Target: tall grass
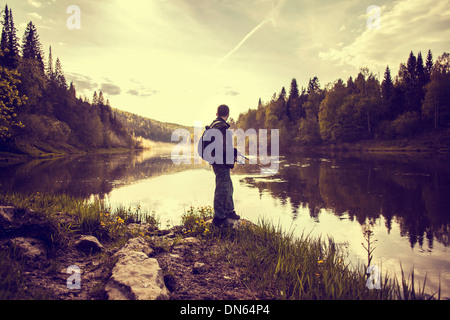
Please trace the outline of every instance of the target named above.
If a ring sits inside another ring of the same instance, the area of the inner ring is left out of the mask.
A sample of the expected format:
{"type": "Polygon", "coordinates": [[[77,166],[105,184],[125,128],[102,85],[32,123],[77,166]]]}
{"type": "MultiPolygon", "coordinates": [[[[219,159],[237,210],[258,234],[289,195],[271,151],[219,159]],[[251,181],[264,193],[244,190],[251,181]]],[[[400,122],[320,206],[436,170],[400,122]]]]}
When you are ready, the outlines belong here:
{"type": "MultiPolygon", "coordinates": [[[[296,236],[293,232],[285,232],[280,226],[276,226],[264,220],[260,220],[257,224],[245,222],[237,229],[221,229],[210,227],[210,232],[204,234],[202,220],[212,216],[212,211],[201,209],[195,210],[191,209],[183,215],[182,221],[186,231],[190,231],[189,235],[194,235],[224,245],[233,263],[244,271],[240,272],[245,276],[243,280],[253,293],[257,292],[260,298],[290,300],[294,299],[357,300],[427,299],[432,296],[425,294],[425,283],[417,290],[414,286],[414,271],[411,279],[407,279],[402,272],[402,281],[398,282],[395,277],[380,274],[379,289],[370,289],[367,285],[366,264],[354,268],[347,262],[341,247],[330,238],[313,238],[307,234],[296,236]]],[[[373,247],[368,246],[369,259],[372,260],[373,247]]],[[[369,238],[369,243],[373,245],[373,240],[369,238]]]]}
{"type": "Polygon", "coordinates": [[[244,254],[248,259],[247,271],[250,276],[250,283],[260,292],[265,292],[268,298],[279,299],[323,299],[327,300],[348,299],[376,299],[387,297],[389,289],[385,284],[379,290],[369,290],[366,286],[365,274],[358,270],[352,270],[345,261],[344,256],[336,243],[330,238],[321,238],[313,239],[308,235],[303,234],[298,237],[294,236],[293,232],[286,233],[279,227],[274,226],[262,220],[258,226],[245,225],[236,235],[236,241],[242,249],[244,254]]]}
{"type": "Polygon", "coordinates": [[[159,222],[154,213],[141,212],[140,207],[132,209],[121,206],[113,210],[100,200],[88,200],[64,194],[41,194],[38,192],[33,194],[11,193],[0,193],[0,205],[11,205],[24,212],[30,209],[34,211],[34,215],[52,224],[55,231],[51,238],[57,242],[64,243],[69,237],[75,233],[92,235],[104,238],[112,238],[122,236],[127,230],[125,225],[132,222],[141,223],[145,222],[157,226],[159,222]]]}

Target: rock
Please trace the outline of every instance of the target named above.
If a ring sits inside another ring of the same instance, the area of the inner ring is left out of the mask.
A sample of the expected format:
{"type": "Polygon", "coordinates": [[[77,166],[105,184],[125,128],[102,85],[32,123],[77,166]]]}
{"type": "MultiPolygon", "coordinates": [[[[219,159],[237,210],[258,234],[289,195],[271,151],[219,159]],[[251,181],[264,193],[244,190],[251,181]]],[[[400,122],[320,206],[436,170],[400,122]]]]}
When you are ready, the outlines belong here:
{"type": "Polygon", "coordinates": [[[157,300],[169,298],[169,292],[165,285],[162,271],[157,260],[153,258],[149,258],[145,251],[148,251],[147,246],[148,246],[142,238],[133,238],[128,241],[126,245],[113,256],[118,259],[112,271],[112,274],[105,288],[109,300],[157,300]]]}
{"type": "Polygon", "coordinates": [[[176,244],[179,245],[195,245],[200,244],[200,240],[194,237],[189,237],[182,239],[176,244]]]}
{"type": "Polygon", "coordinates": [[[15,208],[11,206],[0,206],[0,226],[5,225],[10,225],[13,221],[15,208]]]}
{"type": "Polygon", "coordinates": [[[206,272],[205,264],[204,263],[196,262],[193,267],[192,272],[195,274],[200,274],[206,272]]]}
{"type": "Polygon", "coordinates": [[[88,235],[84,235],[79,238],[79,240],[75,243],[75,247],[80,251],[87,254],[90,254],[99,252],[103,250],[103,246],[96,237],[88,235]]]}
{"type": "Polygon", "coordinates": [[[25,258],[29,260],[38,260],[47,258],[47,250],[45,244],[41,241],[33,238],[17,237],[10,240],[10,244],[15,246],[22,255],[25,258]]]}
{"type": "Polygon", "coordinates": [[[138,237],[128,240],[128,241],[119,251],[114,254],[113,258],[119,258],[125,255],[130,254],[128,253],[134,251],[138,252],[142,252],[149,256],[153,254],[153,250],[150,246],[144,239],[143,237],[138,237]]]}
{"type": "Polygon", "coordinates": [[[153,231],[155,228],[156,227],[151,224],[147,223],[131,223],[127,225],[127,229],[131,232],[138,233],[143,233],[153,231]]]}

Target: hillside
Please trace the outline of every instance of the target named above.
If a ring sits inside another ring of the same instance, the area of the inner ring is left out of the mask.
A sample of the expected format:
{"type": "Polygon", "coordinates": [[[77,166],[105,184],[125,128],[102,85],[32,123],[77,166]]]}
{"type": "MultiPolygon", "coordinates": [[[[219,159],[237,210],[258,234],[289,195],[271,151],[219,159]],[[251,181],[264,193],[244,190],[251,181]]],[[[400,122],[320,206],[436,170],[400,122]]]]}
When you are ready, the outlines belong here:
{"type": "Polygon", "coordinates": [[[161,142],[171,142],[171,136],[173,131],[177,129],[184,129],[189,131],[193,131],[192,127],[183,126],[178,124],[162,122],[152,119],[121,110],[117,109],[113,109],[114,114],[116,119],[125,127],[130,134],[134,134],[135,137],[141,137],[149,140],[161,142]]]}

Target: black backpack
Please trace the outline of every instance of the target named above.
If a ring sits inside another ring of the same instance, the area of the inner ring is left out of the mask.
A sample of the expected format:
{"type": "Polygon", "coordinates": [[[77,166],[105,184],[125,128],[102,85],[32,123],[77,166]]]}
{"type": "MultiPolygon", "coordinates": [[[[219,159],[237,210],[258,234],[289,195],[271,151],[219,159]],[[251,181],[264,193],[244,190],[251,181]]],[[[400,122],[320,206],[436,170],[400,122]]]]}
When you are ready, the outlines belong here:
{"type": "MultiPolygon", "coordinates": [[[[209,153],[208,155],[204,154],[204,151],[207,146],[213,142],[214,142],[215,138],[214,136],[210,136],[210,133],[207,132],[211,129],[215,129],[214,127],[222,121],[216,120],[209,126],[206,126],[204,131],[199,141],[198,146],[198,153],[201,157],[203,159],[211,165],[212,165],[213,161],[213,159],[209,158],[209,153]],[[206,136],[209,139],[205,139],[206,136]]],[[[211,157],[214,158],[215,154],[214,149],[212,153],[211,152],[211,157]]]]}

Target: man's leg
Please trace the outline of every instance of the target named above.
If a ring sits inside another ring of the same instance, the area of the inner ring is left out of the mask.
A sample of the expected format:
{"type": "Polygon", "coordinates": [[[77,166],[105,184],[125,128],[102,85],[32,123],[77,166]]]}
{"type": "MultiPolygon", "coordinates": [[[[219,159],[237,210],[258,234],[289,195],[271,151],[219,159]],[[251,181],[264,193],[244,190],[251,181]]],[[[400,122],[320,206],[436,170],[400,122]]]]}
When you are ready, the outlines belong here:
{"type": "Polygon", "coordinates": [[[230,206],[230,195],[232,203],[232,186],[230,174],[230,169],[226,167],[222,166],[212,166],[215,174],[215,180],[216,184],[214,196],[214,218],[217,220],[222,220],[227,218],[227,206],[230,206]]]}
{"type": "Polygon", "coordinates": [[[227,176],[229,177],[228,184],[228,189],[229,191],[227,199],[226,204],[225,210],[227,217],[233,219],[238,220],[240,217],[236,215],[235,211],[234,210],[234,205],[233,194],[234,190],[231,178],[231,176],[227,176]]]}

